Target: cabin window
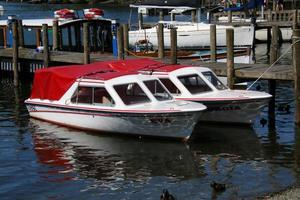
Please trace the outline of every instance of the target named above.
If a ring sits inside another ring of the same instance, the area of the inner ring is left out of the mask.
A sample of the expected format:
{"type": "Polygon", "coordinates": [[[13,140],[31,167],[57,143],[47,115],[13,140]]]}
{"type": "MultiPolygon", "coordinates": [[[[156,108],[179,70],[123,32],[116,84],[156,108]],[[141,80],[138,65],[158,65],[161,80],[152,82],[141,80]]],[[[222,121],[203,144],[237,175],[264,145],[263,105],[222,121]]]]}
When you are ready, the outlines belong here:
{"type": "Polygon", "coordinates": [[[74,103],[81,103],[94,105],[105,106],[112,106],[115,104],[113,100],[109,94],[104,87],[93,87],[79,86],[78,88],[73,95],[71,99],[71,102],[74,103]]]}
{"type": "Polygon", "coordinates": [[[180,91],[171,80],[167,78],[160,78],[160,80],[169,91],[172,95],[178,95],[182,93],[180,91]]]}
{"type": "Polygon", "coordinates": [[[148,81],[144,81],[144,83],[150,91],[158,101],[172,100],[172,97],[162,85],[158,80],[150,80],[148,81]]]}
{"type": "Polygon", "coordinates": [[[94,105],[109,106],[113,106],[115,104],[112,98],[106,90],[107,89],[100,87],[96,87],[98,88],[94,88],[94,99],[93,103],[94,105]]]}
{"type": "Polygon", "coordinates": [[[143,90],[142,89],[137,83],[128,83],[130,84],[115,85],[114,88],[124,103],[124,104],[129,105],[137,104],[142,103],[150,102],[150,100],[143,90]]]}
{"type": "Polygon", "coordinates": [[[203,93],[205,92],[212,91],[212,89],[206,84],[204,80],[202,80],[200,76],[196,74],[191,74],[193,75],[179,76],[178,77],[178,78],[184,86],[188,89],[191,94],[203,93]]]}
{"type": "Polygon", "coordinates": [[[212,72],[208,71],[206,72],[202,72],[202,73],[206,79],[210,82],[219,90],[223,90],[227,89],[227,88],[212,72]]]}

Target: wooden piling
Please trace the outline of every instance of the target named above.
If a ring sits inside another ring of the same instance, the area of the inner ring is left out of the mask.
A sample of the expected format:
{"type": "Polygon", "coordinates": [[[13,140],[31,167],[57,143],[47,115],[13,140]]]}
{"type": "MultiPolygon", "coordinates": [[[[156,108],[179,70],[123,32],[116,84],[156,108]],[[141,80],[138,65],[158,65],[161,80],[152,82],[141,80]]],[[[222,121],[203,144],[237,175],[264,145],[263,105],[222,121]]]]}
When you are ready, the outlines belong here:
{"type": "Polygon", "coordinates": [[[117,37],[118,53],[118,59],[120,60],[124,60],[124,50],[123,35],[124,35],[123,32],[123,26],[119,26],[117,32],[117,37]]]}
{"type": "Polygon", "coordinates": [[[22,20],[18,20],[18,33],[19,47],[24,47],[24,33],[23,29],[22,20]]]}
{"type": "Polygon", "coordinates": [[[124,44],[124,55],[129,55],[129,29],[128,24],[123,24],[123,32],[124,36],[123,34],[124,44]]]}
{"type": "Polygon", "coordinates": [[[138,23],[139,27],[138,25],[139,29],[141,29],[143,28],[143,14],[142,13],[138,13],[138,23]]]}
{"type": "Polygon", "coordinates": [[[171,21],[175,21],[175,14],[173,13],[171,13],[171,21]]]}
{"type": "Polygon", "coordinates": [[[232,23],[232,12],[230,11],[228,11],[228,22],[231,23],[232,23]]]}
{"type": "Polygon", "coordinates": [[[293,28],[294,30],[298,28],[298,11],[296,10],[294,10],[293,15],[293,28]]]}
{"type": "Polygon", "coordinates": [[[19,86],[18,69],[18,37],[17,22],[13,22],[12,24],[13,38],[13,57],[12,59],[14,79],[14,86],[17,87],[19,86]]]}
{"type": "Polygon", "coordinates": [[[36,47],[39,47],[41,44],[41,30],[42,29],[38,28],[36,30],[36,47]]]}
{"type": "MultiPolygon", "coordinates": [[[[275,104],[276,86],[276,80],[268,80],[269,92],[272,96],[272,97],[269,102],[268,107],[268,115],[269,127],[271,130],[275,129],[275,104]]],[[[279,30],[278,26],[272,26],[272,35],[270,53],[270,65],[271,65],[277,60],[278,56],[278,38],[279,30]]]]}
{"type": "Polygon", "coordinates": [[[268,11],[268,21],[271,22],[272,20],[272,10],[270,8],[268,11]]]}
{"type": "Polygon", "coordinates": [[[4,42],[3,47],[6,48],[7,48],[7,29],[6,25],[3,29],[3,44],[4,42]]]}
{"type": "Polygon", "coordinates": [[[191,13],[191,17],[192,23],[195,23],[196,21],[196,10],[192,10],[191,13]]]}
{"type": "Polygon", "coordinates": [[[211,60],[212,62],[216,62],[216,26],[215,24],[211,24],[210,27],[210,46],[211,56],[211,60]]]}
{"type": "Polygon", "coordinates": [[[46,24],[42,24],[43,36],[43,47],[44,63],[44,67],[48,67],[49,65],[49,47],[48,32],[48,25],[46,24]]]}
{"type": "Polygon", "coordinates": [[[158,58],[163,59],[164,57],[164,29],[163,31],[164,27],[162,23],[160,23],[159,22],[157,31],[158,43],[158,58]]]}
{"type": "Polygon", "coordinates": [[[278,56],[278,40],[279,30],[278,26],[272,26],[272,34],[270,54],[270,64],[274,63],[276,60],[278,56]]]}
{"type": "Polygon", "coordinates": [[[159,20],[162,21],[164,20],[164,15],[163,10],[160,10],[159,13],[159,20]]]}
{"type": "Polygon", "coordinates": [[[234,30],[231,28],[227,29],[226,30],[226,37],[227,55],[227,84],[230,89],[233,89],[234,85],[234,30]]]}
{"type": "Polygon", "coordinates": [[[58,42],[58,36],[59,38],[58,33],[58,21],[59,20],[55,19],[54,18],[52,28],[53,38],[52,36],[53,41],[53,45],[52,49],[55,51],[59,50],[58,49],[58,45],[59,47],[58,42]]]}
{"type": "Polygon", "coordinates": [[[298,126],[300,126],[300,55],[300,29],[294,29],[293,32],[293,63],[294,77],[294,81],[295,99],[295,124],[298,126]]]}
{"type": "Polygon", "coordinates": [[[84,53],[84,64],[89,64],[90,62],[90,54],[89,39],[89,24],[90,23],[86,22],[84,23],[83,24],[83,37],[84,53]]]}
{"type": "Polygon", "coordinates": [[[171,28],[170,30],[171,50],[171,64],[177,64],[177,29],[175,28],[171,28]]]}

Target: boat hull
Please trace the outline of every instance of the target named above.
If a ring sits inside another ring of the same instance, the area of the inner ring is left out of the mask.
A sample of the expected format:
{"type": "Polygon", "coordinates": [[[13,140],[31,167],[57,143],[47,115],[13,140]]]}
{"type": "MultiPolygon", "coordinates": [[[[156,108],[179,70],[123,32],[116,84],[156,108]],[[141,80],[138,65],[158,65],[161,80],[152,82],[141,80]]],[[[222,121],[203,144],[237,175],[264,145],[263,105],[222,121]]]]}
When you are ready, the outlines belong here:
{"type": "Polygon", "coordinates": [[[144,113],[103,111],[97,110],[71,109],[65,108],[31,104],[26,104],[27,108],[31,117],[69,127],[85,130],[104,132],[108,132],[116,134],[120,134],[144,136],[160,137],[182,139],[188,139],[192,133],[193,129],[199,118],[200,112],[180,112],[144,113]]]}
{"type": "Polygon", "coordinates": [[[196,101],[196,102],[205,104],[207,106],[207,110],[203,112],[203,114],[199,117],[199,121],[204,122],[230,123],[237,124],[250,124],[254,122],[255,118],[259,115],[261,108],[268,104],[269,99],[257,99],[259,100],[239,101],[216,102],[212,102],[196,101]]]}
{"type": "MultiPolygon", "coordinates": [[[[257,30],[255,35],[255,39],[262,42],[266,42],[268,38],[268,34],[266,29],[260,29],[262,30],[257,30]]],[[[290,28],[280,28],[282,39],[284,41],[290,41],[292,38],[292,29],[290,28]]]]}
{"type": "MultiPolygon", "coordinates": [[[[210,47],[210,28],[196,30],[198,29],[187,30],[182,28],[177,29],[177,47],[184,49],[196,49],[204,47],[210,47]]],[[[141,40],[145,40],[145,37],[152,43],[154,48],[158,47],[157,33],[155,29],[146,29],[133,31],[129,31],[129,43],[131,46],[135,46],[135,43],[141,40]]],[[[234,30],[235,46],[252,46],[254,37],[254,31],[253,27],[235,27],[234,30]]],[[[226,28],[217,29],[217,46],[226,46],[226,28]]],[[[171,45],[170,34],[170,29],[164,28],[164,44],[166,49],[169,49],[171,45]]]]}

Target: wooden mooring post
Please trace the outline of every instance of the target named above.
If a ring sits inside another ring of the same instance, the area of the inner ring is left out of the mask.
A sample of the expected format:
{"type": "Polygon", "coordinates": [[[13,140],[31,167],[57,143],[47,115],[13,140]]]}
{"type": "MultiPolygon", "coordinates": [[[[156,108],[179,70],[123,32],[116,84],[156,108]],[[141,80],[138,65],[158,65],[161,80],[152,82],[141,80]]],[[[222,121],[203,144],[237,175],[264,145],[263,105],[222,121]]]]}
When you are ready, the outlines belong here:
{"type": "Polygon", "coordinates": [[[42,24],[43,36],[43,47],[44,63],[44,67],[48,67],[49,65],[49,47],[48,32],[48,25],[46,24],[42,24]]]}
{"type": "Polygon", "coordinates": [[[196,21],[196,10],[192,10],[191,13],[191,17],[192,23],[195,23],[196,21]]]}
{"type": "Polygon", "coordinates": [[[117,38],[118,54],[118,59],[120,60],[124,60],[124,46],[123,39],[124,41],[123,36],[123,26],[119,26],[117,30],[117,38]]]}
{"type": "Polygon", "coordinates": [[[159,13],[159,20],[162,21],[164,20],[164,15],[163,10],[160,10],[159,13]]]}
{"type": "Polygon", "coordinates": [[[228,22],[231,23],[232,23],[232,11],[228,11],[228,22]]]}
{"type": "Polygon", "coordinates": [[[12,24],[13,38],[13,54],[12,59],[14,79],[14,86],[17,87],[19,86],[18,69],[18,37],[17,22],[13,22],[12,24]]]}
{"type": "Polygon", "coordinates": [[[293,15],[293,28],[294,30],[298,28],[298,11],[296,10],[294,10],[293,15]]]}
{"type": "Polygon", "coordinates": [[[88,40],[90,40],[89,35],[89,24],[90,23],[86,22],[84,23],[83,24],[83,38],[84,54],[84,64],[89,64],[90,62],[90,49],[89,45],[90,41],[88,40]]]}
{"type": "Polygon", "coordinates": [[[215,24],[211,24],[210,27],[210,46],[211,56],[211,60],[212,62],[216,62],[216,44],[217,46],[216,41],[216,26],[215,24]]]}
{"type": "Polygon", "coordinates": [[[53,49],[55,51],[57,51],[59,46],[58,43],[59,39],[58,30],[58,21],[56,18],[54,21],[53,19],[53,24],[52,28],[53,38],[52,36],[53,42],[52,50],[53,49]]]}
{"type": "Polygon", "coordinates": [[[139,29],[142,29],[143,27],[143,14],[142,13],[138,13],[138,25],[139,29]]]}
{"type": "Polygon", "coordinates": [[[226,30],[226,36],[227,54],[227,84],[230,89],[233,89],[234,85],[234,50],[234,30],[231,28],[227,29],[226,30]]]}
{"type": "Polygon", "coordinates": [[[23,29],[22,20],[18,20],[18,33],[19,47],[24,47],[24,33],[23,29]]]}
{"type": "Polygon", "coordinates": [[[129,28],[128,24],[123,24],[123,31],[124,47],[124,53],[125,55],[129,55],[129,28]]]}
{"type": "MultiPolygon", "coordinates": [[[[275,104],[276,86],[276,80],[269,80],[268,82],[269,88],[269,92],[272,96],[272,97],[269,102],[268,111],[269,128],[271,129],[275,129],[275,104]]],[[[279,46],[278,42],[279,32],[279,27],[277,26],[272,26],[272,35],[270,53],[270,65],[272,65],[277,60],[278,56],[278,50],[279,46]]]]}
{"type": "Polygon", "coordinates": [[[294,29],[293,32],[293,61],[294,77],[294,81],[295,99],[295,124],[298,126],[300,126],[300,55],[300,29],[294,29]]]}
{"type": "Polygon", "coordinates": [[[171,58],[171,64],[177,64],[177,29],[175,28],[171,28],[170,30],[170,34],[171,52],[170,51],[171,58]]]}
{"type": "Polygon", "coordinates": [[[158,58],[163,59],[164,57],[164,32],[163,30],[164,28],[162,23],[160,23],[159,22],[157,31],[158,43],[158,58]]]}

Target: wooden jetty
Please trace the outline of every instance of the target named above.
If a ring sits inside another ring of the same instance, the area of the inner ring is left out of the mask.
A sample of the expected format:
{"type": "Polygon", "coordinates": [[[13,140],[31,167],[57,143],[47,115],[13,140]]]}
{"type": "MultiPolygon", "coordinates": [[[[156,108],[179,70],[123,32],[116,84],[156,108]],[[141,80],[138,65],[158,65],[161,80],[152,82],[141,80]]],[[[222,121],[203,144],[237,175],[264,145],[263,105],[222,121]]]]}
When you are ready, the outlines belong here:
{"type": "MultiPolygon", "coordinates": [[[[41,66],[39,68],[62,64],[81,64],[106,60],[135,58],[132,56],[128,55],[128,25],[123,25],[115,30],[111,30],[112,37],[116,38],[115,44],[117,44],[114,55],[110,52],[96,51],[98,52],[91,52],[91,45],[93,41],[93,33],[91,33],[90,22],[83,22],[80,30],[83,30],[76,36],[81,38],[82,52],[64,51],[60,51],[61,37],[59,40],[57,37],[60,28],[56,26],[54,20],[52,31],[53,35],[52,40],[52,48],[48,45],[49,41],[48,36],[48,24],[43,24],[42,29],[43,34],[41,34],[44,49],[41,53],[33,49],[27,48],[20,46],[24,43],[22,33],[22,23],[12,22],[13,38],[13,44],[12,48],[6,48],[0,49],[0,70],[10,70],[14,72],[14,84],[18,87],[18,76],[21,71],[33,72],[35,70],[28,70],[29,66],[28,61],[39,62],[41,66]],[[12,60],[9,66],[2,64],[3,61],[8,62],[8,60],[12,60]]],[[[298,17],[295,17],[293,21],[290,25],[293,29],[293,65],[275,65],[271,68],[268,67],[271,65],[259,64],[235,64],[233,61],[234,53],[233,49],[234,43],[234,30],[229,28],[226,32],[227,34],[227,63],[216,63],[216,30],[215,25],[211,25],[211,58],[212,62],[208,63],[204,63],[199,60],[177,60],[177,34],[176,29],[171,29],[171,57],[165,59],[162,25],[158,26],[158,38],[160,42],[157,59],[174,64],[178,63],[189,65],[209,67],[219,76],[227,76],[228,84],[230,88],[234,87],[234,83],[238,80],[249,80],[264,79],[269,81],[269,92],[275,97],[276,80],[295,81],[295,100],[296,106],[295,123],[300,125],[300,56],[295,56],[300,54],[300,29],[298,29],[298,17]]],[[[271,64],[277,60],[279,46],[278,42],[279,32],[278,26],[271,26],[273,31],[271,43],[270,60],[271,64]]],[[[275,105],[274,97],[269,106],[269,115],[271,120],[274,121],[275,117],[274,111],[275,105]]]]}

